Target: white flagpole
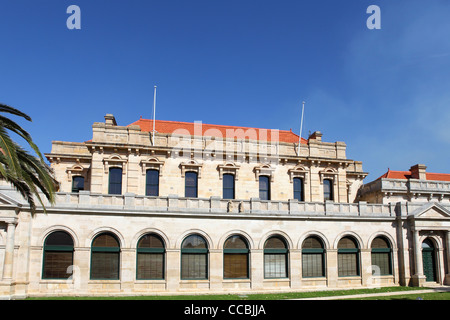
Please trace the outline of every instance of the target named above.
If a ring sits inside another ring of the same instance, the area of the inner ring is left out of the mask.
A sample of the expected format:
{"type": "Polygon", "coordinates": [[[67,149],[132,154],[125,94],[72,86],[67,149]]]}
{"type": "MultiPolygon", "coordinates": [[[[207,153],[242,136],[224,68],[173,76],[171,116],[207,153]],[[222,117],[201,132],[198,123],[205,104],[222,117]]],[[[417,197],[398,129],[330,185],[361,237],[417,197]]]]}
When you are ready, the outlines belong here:
{"type": "Polygon", "coordinates": [[[300,156],[300,150],[301,142],[302,128],[303,124],[304,110],[305,101],[303,101],[302,104],[302,112],[301,123],[300,130],[299,143],[298,152],[298,156],[300,156]]]}
{"type": "Polygon", "coordinates": [[[156,102],[156,90],[157,86],[154,86],[154,95],[153,112],[153,122],[152,139],[153,145],[155,145],[154,135],[155,133],[155,118],[156,102]]]}

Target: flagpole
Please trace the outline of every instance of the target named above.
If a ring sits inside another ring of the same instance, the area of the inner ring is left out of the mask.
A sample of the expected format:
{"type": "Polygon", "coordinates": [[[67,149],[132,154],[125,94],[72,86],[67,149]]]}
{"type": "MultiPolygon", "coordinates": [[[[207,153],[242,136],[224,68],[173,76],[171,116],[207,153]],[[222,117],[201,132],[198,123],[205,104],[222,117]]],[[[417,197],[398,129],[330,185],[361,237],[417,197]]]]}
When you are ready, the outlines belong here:
{"type": "Polygon", "coordinates": [[[153,110],[153,122],[152,139],[153,145],[155,145],[154,135],[155,133],[155,118],[156,102],[156,90],[157,86],[154,86],[154,93],[153,110]]]}
{"type": "Polygon", "coordinates": [[[300,128],[299,143],[298,152],[298,156],[300,156],[300,150],[301,142],[302,128],[303,124],[304,110],[305,101],[303,101],[302,104],[302,110],[301,123],[300,128]]]}

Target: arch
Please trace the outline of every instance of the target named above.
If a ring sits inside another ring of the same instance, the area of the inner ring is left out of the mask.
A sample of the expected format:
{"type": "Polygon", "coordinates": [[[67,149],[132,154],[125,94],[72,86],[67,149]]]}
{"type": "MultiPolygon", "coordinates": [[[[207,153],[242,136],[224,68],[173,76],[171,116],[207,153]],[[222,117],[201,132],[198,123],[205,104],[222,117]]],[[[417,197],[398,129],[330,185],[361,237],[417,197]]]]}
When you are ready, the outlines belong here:
{"type": "Polygon", "coordinates": [[[396,250],[397,249],[395,241],[393,237],[388,233],[384,231],[379,231],[374,233],[369,237],[369,238],[367,242],[367,247],[364,249],[369,249],[372,247],[372,243],[375,238],[380,237],[384,237],[389,243],[390,247],[392,250],[396,250]]]}
{"type": "Polygon", "coordinates": [[[170,248],[170,243],[169,239],[165,233],[158,229],[154,228],[147,228],[140,231],[134,235],[130,243],[131,247],[132,248],[136,248],[139,241],[144,235],[153,233],[161,237],[164,242],[166,248],[170,248]]]}
{"type": "Polygon", "coordinates": [[[217,244],[216,250],[217,249],[221,250],[223,247],[225,243],[225,242],[230,236],[237,235],[243,236],[247,241],[249,247],[249,251],[250,250],[255,247],[253,240],[249,234],[242,230],[239,230],[235,229],[237,230],[232,230],[222,235],[217,244]]]}
{"type": "Polygon", "coordinates": [[[305,240],[309,237],[315,237],[319,238],[322,242],[324,246],[324,249],[330,249],[330,245],[328,240],[326,236],[322,233],[318,231],[308,231],[302,235],[297,243],[297,249],[302,249],[302,245],[304,241],[305,240]]]}
{"type": "Polygon", "coordinates": [[[264,249],[264,246],[266,242],[270,237],[277,236],[284,238],[284,242],[285,241],[288,248],[286,249],[290,249],[294,248],[293,243],[288,234],[280,230],[274,230],[267,232],[260,240],[258,244],[258,249],[264,249]]]}
{"type": "Polygon", "coordinates": [[[186,238],[191,235],[196,234],[200,235],[204,238],[207,243],[208,249],[210,249],[214,247],[213,244],[213,242],[210,236],[205,231],[198,229],[189,229],[184,232],[178,237],[175,243],[176,243],[176,248],[181,249],[182,244],[185,238],[186,238]]]}
{"type": "Polygon", "coordinates": [[[53,225],[55,226],[48,227],[41,235],[38,239],[37,241],[39,241],[34,245],[39,246],[43,246],[44,242],[47,237],[47,236],[56,231],[64,231],[68,233],[72,238],[74,243],[74,247],[78,247],[79,246],[79,242],[78,238],[73,230],[66,226],[60,225],[53,225]]]}
{"type": "Polygon", "coordinates": [[[344,231],[336,237],[336,238],[333,245],[333,249],[338,249],[338,244],[341,239],[345,237],[353,237],[355,240],[357,244],[358,249],[360,249],[367,248],[359,235],[352,231],[344,231]]]}
{"type": "Polygon", "coordinates": [[[109,232],[115,235],[119,243],[120,248],[127,248],[126,245],[125,240],[122,234],[116,229],[109,227],[99,227],[91,232],[86,239],[85,246],[87,247],[91,247],[92,241],[100,234],[105,232],[109,232]]]}

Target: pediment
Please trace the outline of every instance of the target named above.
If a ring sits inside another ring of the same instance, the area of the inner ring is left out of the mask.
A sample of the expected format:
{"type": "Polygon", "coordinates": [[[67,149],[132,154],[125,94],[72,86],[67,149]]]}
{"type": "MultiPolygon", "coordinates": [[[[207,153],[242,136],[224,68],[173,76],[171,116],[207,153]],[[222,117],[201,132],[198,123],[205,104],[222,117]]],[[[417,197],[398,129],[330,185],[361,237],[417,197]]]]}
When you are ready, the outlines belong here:
{"type": "Polygon", "coordinates": [[[438,204],[434,203],[432,203],[424,206],[416,210],[413,214],[415,218],[450,218],[450,210],[438,204]]]}

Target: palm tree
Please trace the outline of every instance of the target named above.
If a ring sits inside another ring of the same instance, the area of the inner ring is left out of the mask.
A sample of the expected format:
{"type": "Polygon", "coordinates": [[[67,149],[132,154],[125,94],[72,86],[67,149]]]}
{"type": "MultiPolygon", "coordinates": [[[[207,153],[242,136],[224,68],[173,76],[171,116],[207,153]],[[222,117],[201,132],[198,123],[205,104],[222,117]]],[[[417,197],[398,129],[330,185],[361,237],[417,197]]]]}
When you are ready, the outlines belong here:
{"type": "Polygon", "coordinates": [[[32,121],[30,117],[24,113],[10,106],[0,103],[0,177],[13,185],[25,199],[28,203],[32,214],[36,213],[36,206],[34,197],[36,197],[45,211],[45,206],[39,194],[38,188],[42,192],[52,205],[55,201],[55,193],[58,183],[53,177],[52,170],[45,162],[41,153],[29,134],[15,122],[1,114],[6,113],[21,117],[29,121],[32,121]],[[13,132],[25,140],[28,144],[37,154],[38,158],[30,154],[10,138],[9,131],[13,132]]]}

